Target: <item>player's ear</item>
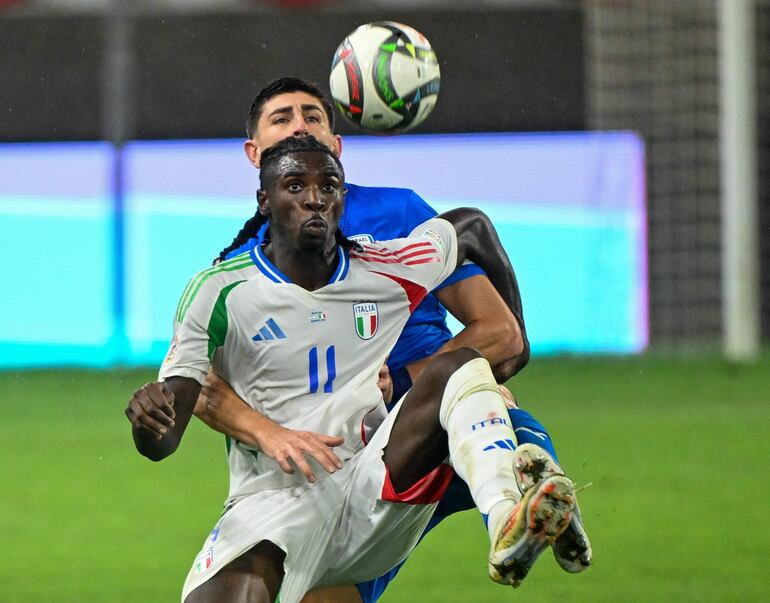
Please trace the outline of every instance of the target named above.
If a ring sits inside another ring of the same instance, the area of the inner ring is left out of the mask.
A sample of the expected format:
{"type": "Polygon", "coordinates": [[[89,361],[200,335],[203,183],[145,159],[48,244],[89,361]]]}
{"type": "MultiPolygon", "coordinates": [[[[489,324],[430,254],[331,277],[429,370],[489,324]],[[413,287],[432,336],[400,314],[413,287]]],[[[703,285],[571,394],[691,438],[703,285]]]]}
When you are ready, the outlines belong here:
{"type": "Polygon", "coordinates": [[[260,159],[261,153],[259,148],[257,144],[254,140],[249,139],[244,142],[244,151],[249,161],[254,167],[259,168],[260,166],[260,159]]]}
{"type": "Polygon", "coordinates": [[[270,216],[270,208],[268,196],[266,191],[261,189],[257,191],[258,210],[261,215],[266,216],[270,216]]]}
{"type": "Polygon", "coordinates": [[[334,135],[334,141],[332,147],[332,151],[337,157],[341,157],[343,145],[342,142],[342,137],[339,135],[334,135]]]}

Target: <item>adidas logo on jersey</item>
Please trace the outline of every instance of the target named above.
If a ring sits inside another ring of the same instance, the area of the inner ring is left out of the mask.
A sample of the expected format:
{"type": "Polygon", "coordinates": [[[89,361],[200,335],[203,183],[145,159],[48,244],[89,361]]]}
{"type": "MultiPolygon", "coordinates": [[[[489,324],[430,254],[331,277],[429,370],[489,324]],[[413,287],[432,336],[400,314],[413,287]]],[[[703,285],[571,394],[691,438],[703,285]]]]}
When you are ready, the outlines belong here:
{"type": "Polygon", "coordinates": [[[483,448],[483,451],[488,451],[496,449],[513,450],[516,448],[516,444],[510,439],[503,440],[498,440],[494,442],[494,443],[483,448]]]}
{"type": "Polygon", "coordinates": [[[259,329],[258,333],[251,339],[256,342],[261,341],[267,341],[277,339],[283,339],[287,338],[285,334],[273,318],[269,318],[263,327],[259,329]]]}

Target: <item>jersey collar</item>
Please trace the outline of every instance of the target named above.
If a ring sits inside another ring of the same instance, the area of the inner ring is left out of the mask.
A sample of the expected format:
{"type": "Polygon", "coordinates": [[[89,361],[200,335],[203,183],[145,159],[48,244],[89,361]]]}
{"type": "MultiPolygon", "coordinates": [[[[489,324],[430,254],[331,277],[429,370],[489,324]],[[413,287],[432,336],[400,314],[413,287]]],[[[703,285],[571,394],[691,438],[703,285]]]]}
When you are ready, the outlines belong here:
{"type": "MultiPolygon", "coordinates": [[[[254,244],[250,250],[250,255],[254,263],[261,272],[270,280],[276,283],[285,283],[290,284],[293,282],[275,266],[267,257],[263,251],[263,246],[267,243],[262,239],[254,244]]],[[[327,285],[333,284],[341,281],[346,278],[349,268],[349,260],[348,255],[344,249],[338,245],[337,248],[337,255],[338,259],[337,266],[327,285]]]]}

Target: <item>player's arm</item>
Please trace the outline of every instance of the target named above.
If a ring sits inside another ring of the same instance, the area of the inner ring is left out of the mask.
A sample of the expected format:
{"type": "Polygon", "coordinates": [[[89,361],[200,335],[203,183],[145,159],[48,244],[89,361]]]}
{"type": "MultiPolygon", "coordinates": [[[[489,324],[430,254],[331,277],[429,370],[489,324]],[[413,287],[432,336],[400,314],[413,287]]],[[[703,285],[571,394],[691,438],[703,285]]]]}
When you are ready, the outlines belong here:
{"type": "Polygon", "coordinates": [[[211,370],[196,402],[194,414],[211,428],[262,452],[276,461],[285,473],[294,473],[293,464],[301,471],[310,482],[314,482],[316,478],[306,456],[313,457],[327,472],[331,473],[342,467],[342,463],[332,449],[344,442],[343,438],[312,432],[295,430],[284,428],[248,405],[237,394],[227,382],[211,370]]]}
{"type": "MultiPolygon", "coordinates": [[[[414,381],[435,356],[462,347],[474,347],[490,362],[498,382],[503,383],[526,365],[529,355],[529,346],[519,321],[486,276],[477,274],[441,288],[435,294],[448,311],[466,327],[453,338],[448,341],[429,357],[419,360],[407,366],[410,378],[414,381]]],[[[520,298],[517,286],[511,304],[521,306],[520,298]]]]}
{"type": "MultiPolygon", "coordinates": [[[[477,292],[474,287],[472,295],[463,295],[454,298],[455,306],[465,301],[469,302],[466,318],[482,316],[487,312],[486,305],[490,306],[490,317],[494,312],[500,321],[498,325],[507,323],[516,342],[508,350],[518,352],[505,359],[506,351],[501,352],[502,357],[489,361],[495,368],[498,379],[508,378],[525,366],[529,359],[530,352],[524,324],[521,297],[516,277],[510,261],[489,218],[480,210],[473,208],[459,208],[445,213],[439,216],[452,224],[457,234],[458,248],[457,264],[461,265],[465,260],[471,260],[482,268],[515,322],[515,326],[511,324],[505,313],[498,314],[502,309],[488,290],[480,290],[478,304],[473,306],[477,292]]],[[[490,336],[481,332],[488,323],[470,334],[471,338],[477,336],[481,342],[490,336]]]]}
{"type": "Polygon", "coordinates": [[[177,448],[185,431],[194,408],[201,386],[196,380],[185,377],[170,377],[163,382],[149,383],[135,392],[128,404],[125,413],[132,425],[132,435],[137,449],[141,454],[154,461],[159,461],[173,453],[177,448]]]}

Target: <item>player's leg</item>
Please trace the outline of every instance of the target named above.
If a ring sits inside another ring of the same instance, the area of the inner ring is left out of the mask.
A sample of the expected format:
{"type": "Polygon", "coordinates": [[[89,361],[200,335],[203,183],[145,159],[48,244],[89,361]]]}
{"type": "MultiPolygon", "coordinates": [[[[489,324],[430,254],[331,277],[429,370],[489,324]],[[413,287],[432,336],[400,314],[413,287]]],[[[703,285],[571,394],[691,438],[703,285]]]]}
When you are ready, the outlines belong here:
{"type": "MultiPolygon", "coordinates": [[[[548,452],[554,459],[558,461],[552,440],[546,428],[530,413],[518,407],[508,408],[508,414],[511,426],[515,434],[517,447],[528,443],[536,444],[548,452]]],[[[445,494],[442,498],[429,525],[429,530],[447,517],[458,512],[475,508],[475,504],[466,484],[459,478],[455,476],[445,494]]]]}
{"type": "Polygon", "coordinates": [[[271,542],[263,541],[225,566],[215,575],[191,592],[185,599],[185,603],[272,603],[276,599],[284,574],[283,565],[285,553],[271,542]]]}
{"type": "Polygon", "coordinates": [[[558,459],[552,440],[545,426],[526,410],[517,407],[508,409],[508,414],[519,446],[528,443],[534,444],[544,449],[556,460],[558,459]]]}
{"type": "MultiPolygon", "coordinates": [[[[591,562],[591,547],[577,508],[566,530],[557,539],[553,545],[554,554],[559,565],[568,572],[575,573],[587,568],[591,562]]],[[[521,408],[509,406],[508,411],[511,426],[516,436],[517,449],[525,444],[536,444],[547,452],[557,462],[557,457],[551,437],[544,425],[531,414],[521,408]]],[[[444,519],[458,512],[475,508],[475,504],[466,483],[455,475],[424,532],[423,537],[444,519]]],[[[378,578],[356,585],[358,596],[339,600],[345,603],[374,603],[379,599],[403,566],[404,561],[378,578]]],[[[333,597],[324,599],[321,594],[325,589],[318,591],[318,598],[306,599],[302,603],[331,603],[338,600],[333,597]]],[[[531,486],[552,474],[538,473],[534,471],[530,480],[531,486]]],[[[528,463],[527,468],[534,469],[534,465],[528,463]]],[[[349,597],[350,593],[345,590],[345,596],[349,597]]]]}
{"type": "Polygon", "coordinates": [[[490,555],[490,575],[495,581],[516,585],[526,574],[537,557],[563,530],[569,521],[574,503],[574,492],[571,482],[564,476],[548,477],[520,499],[513,472],[515,435],[507,420],[507,410],[487,362],[475,351],[466,348],[439,356],[426,370],[406,397],[400,409],[383,456],[395,492],[404,492],[415,486],[450,454],[456,471],[468,485],[476,505],[487,520],[492,544],[490,555]]]}

